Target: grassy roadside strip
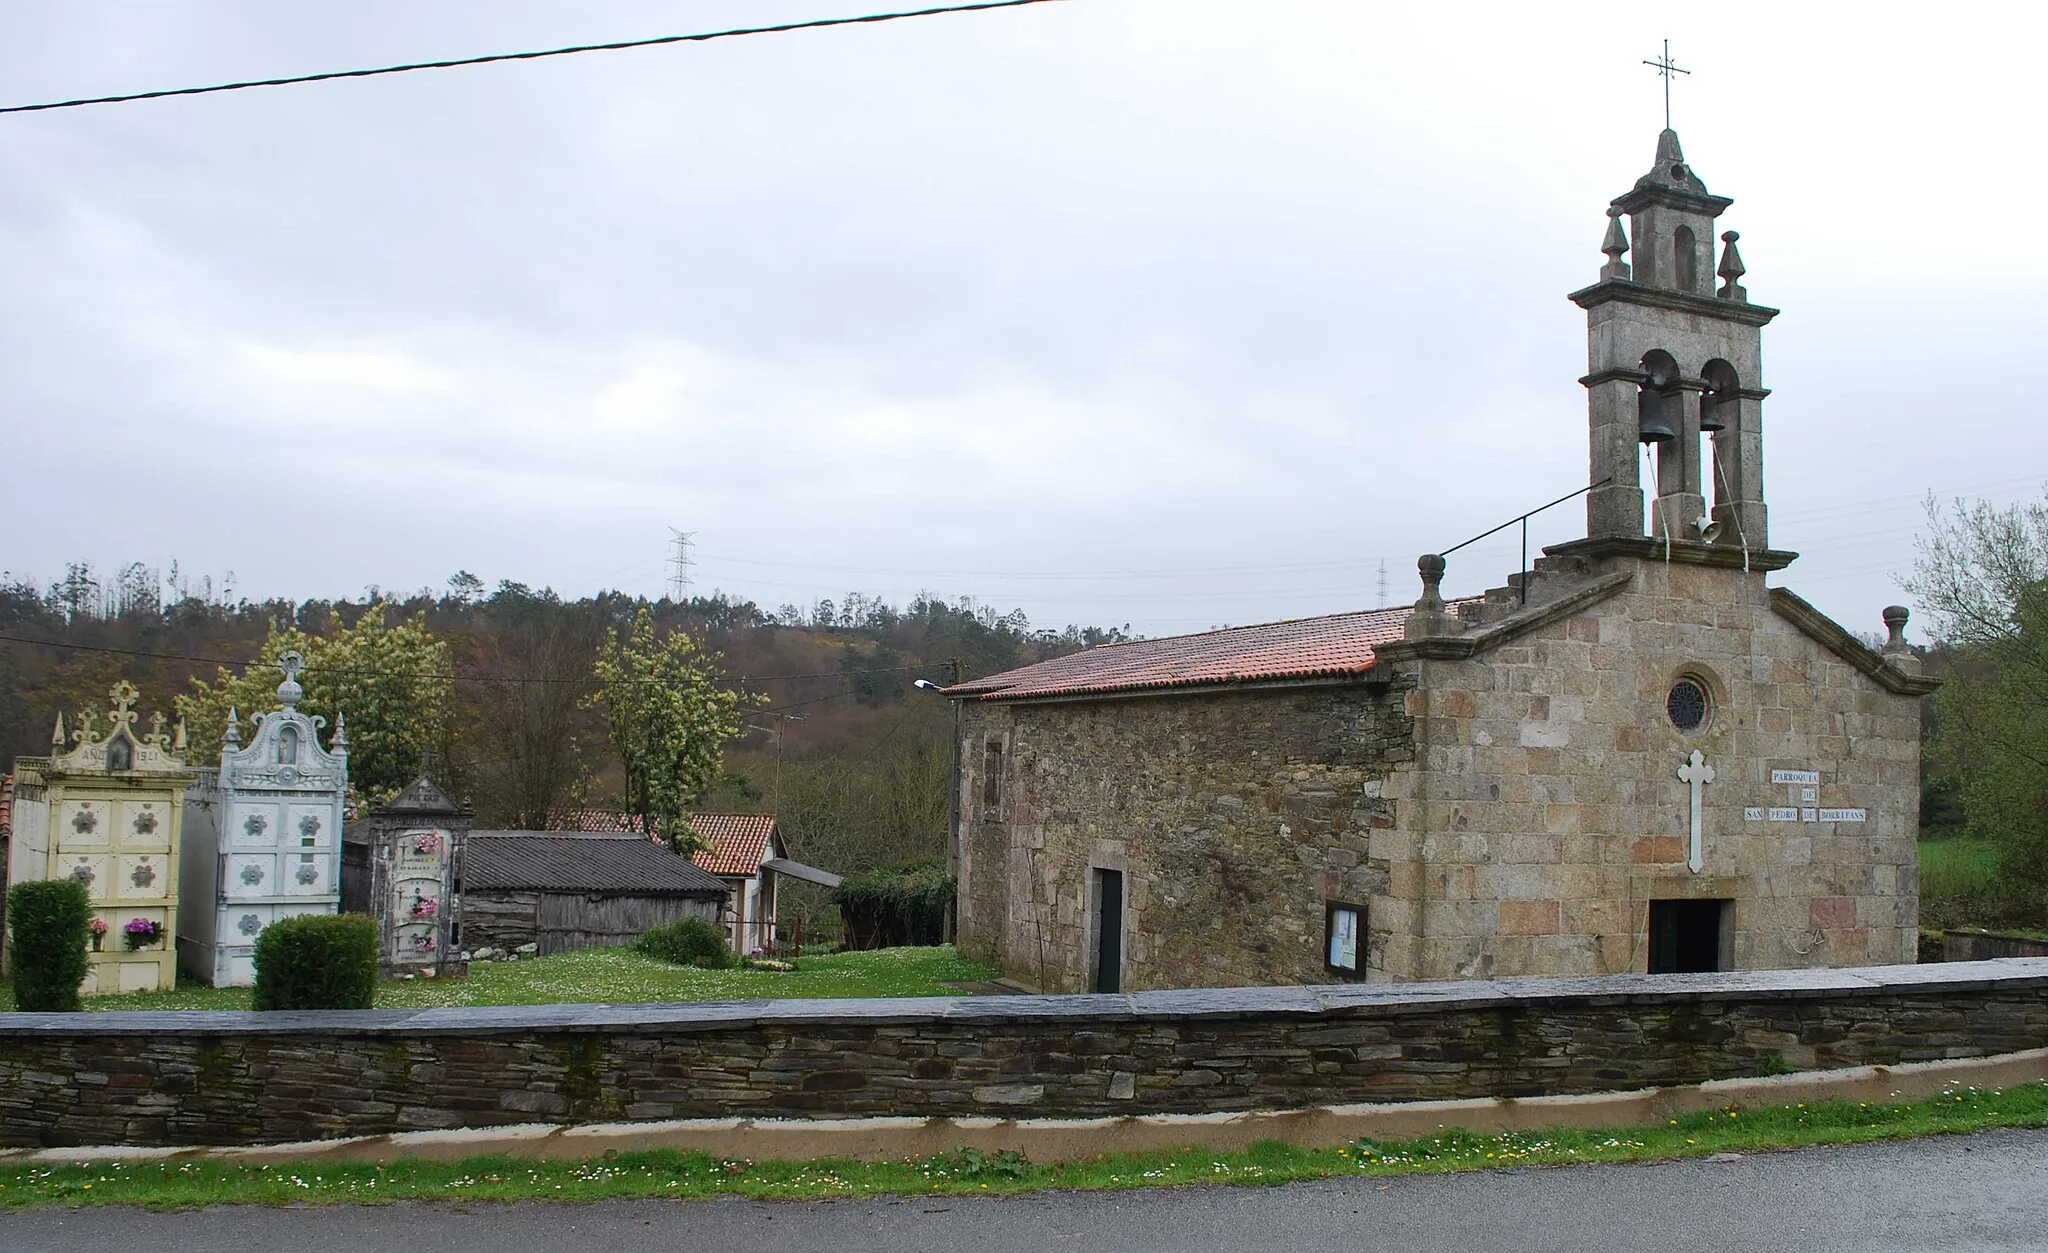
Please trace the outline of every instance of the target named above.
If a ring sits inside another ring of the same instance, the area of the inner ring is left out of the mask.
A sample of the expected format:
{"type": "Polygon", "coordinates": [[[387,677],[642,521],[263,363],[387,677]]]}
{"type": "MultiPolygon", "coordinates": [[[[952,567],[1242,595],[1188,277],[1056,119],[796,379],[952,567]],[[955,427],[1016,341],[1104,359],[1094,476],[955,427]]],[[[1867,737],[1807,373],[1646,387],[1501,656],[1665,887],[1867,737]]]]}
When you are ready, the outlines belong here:
{"type": "Polygon", "coordinates": [[[387,1165],[329,1162],[260,1166],[197,1161],[0,1167],[0,1209],[117,1204],[163,1209],[226,1204],[372,1203],[419,1199],[589,1201],[619,1197],[663,1196],[700,1199],[723,1195],[808,1200],[884,1195],[1012,1194],[1047,1189],[1091,1190],[1202,1184],[1270,1185],[1333,1176],[1388,1177],[1495,1168],[1640,1161],[1969,1132],[1995,1128],[2048,1126],[2048,1084],[2034,1083],[1995,1092],[1962,1087],[1916,1103],[1837,1103],[1720,1110],[1627,1130],[1523,1132],[1488,1136],[1456,1131],[1422,1139],[1315,1150],[1268,1142],[1241,1152],[1219,1153],[1195,1149],[1040,1165],[1015,1156],[967,1150],[917,1161],[746,1161],[670,1151],[619,1153],[575,1163],[488,1157],[447,1164],[406,1159],[387,1165]]]}

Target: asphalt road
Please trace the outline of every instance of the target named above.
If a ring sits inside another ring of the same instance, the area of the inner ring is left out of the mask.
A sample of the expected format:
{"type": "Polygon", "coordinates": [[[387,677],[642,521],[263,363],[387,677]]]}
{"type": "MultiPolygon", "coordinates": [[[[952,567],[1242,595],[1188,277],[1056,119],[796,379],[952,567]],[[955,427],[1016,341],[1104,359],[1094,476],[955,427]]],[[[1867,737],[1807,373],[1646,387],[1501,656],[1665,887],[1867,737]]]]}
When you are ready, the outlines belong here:
{"type": "Polygon", "coordinates": [[[2048,1250],[2048,1132],[2029,1131],[1657,1164],[1492,1172],[1386,1181],[1322,1181],[1273,1189],[1220,1187],[1091,1194],[1051,1193],[1018,1198],[910,1199],[827,1203],[618,1201],[584,1205],[403,1204],[383,1207],[229,1208],[156,1215],[129,1209],[0,1213],[0,1249],[61,1253],[123,1249],[261,1249],[311,1253],[508,1253],[549,1250],[866,1253],[999,1253],[1048,1250],[1487,1250],[1638,1253],[1653,1250],[2048,1250]]]}

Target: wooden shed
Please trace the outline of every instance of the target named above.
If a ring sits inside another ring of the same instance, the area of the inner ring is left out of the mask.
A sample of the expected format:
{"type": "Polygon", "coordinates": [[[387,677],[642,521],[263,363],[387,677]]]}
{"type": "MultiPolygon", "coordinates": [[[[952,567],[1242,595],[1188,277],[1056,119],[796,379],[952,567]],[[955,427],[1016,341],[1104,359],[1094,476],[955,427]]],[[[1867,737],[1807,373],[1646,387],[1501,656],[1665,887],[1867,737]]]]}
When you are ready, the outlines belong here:
{"type": "Polygon", "coordinates": [[[540,954],[631,943],[650,929],[692,916],[719,923],[730,890],[724,881],[667,848],[631,832],[606,833],[479,831],[470,833],[460,889],[463,904],[461,949],[537,947],[540,954]]]}

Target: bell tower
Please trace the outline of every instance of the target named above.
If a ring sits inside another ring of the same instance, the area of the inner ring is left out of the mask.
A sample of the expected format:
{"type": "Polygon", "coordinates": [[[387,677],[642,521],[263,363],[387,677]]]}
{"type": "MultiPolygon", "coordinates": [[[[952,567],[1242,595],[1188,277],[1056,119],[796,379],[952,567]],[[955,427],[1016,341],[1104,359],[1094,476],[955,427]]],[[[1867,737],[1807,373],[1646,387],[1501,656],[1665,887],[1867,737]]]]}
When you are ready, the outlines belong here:
{"type": "Polygon", "coordinates": [[[1734,231],[1722,232],[1719,265],[1713,263],[1717,221],[1733,201],[1713,194],[1686,161],[1676,132],[1668,128],[1659,135],[1653,167],[1610,204],[1599,281],[1569,296],[1589,315],[1589,373],[1581,380],[1589,396],[1591,490],[1588,496],[1588,541],[1643,540],[1646,535],[1641,446],[1654,450],[1646,536],[1665,549],[1680,543],[1719,546],[1759,557],[1769,548],[1762,478],[1760,331],[1779,311],[1749,302],[1734,231]]]}

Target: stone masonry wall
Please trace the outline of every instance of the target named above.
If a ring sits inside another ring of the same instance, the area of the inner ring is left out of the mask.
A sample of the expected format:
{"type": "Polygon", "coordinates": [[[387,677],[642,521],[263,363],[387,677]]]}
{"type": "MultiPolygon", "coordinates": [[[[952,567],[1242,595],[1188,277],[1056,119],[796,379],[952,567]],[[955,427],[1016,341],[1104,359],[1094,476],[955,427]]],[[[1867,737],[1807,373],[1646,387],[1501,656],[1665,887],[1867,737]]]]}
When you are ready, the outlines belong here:
{"type": "Polygon", "coordinates": [[[1391,803],[1380,797],[1390,773],[1413,758],[1411,726],[1399,689],[1362,685],[1042,704],[966,703],[963,719],[960,947],[1045,991],[1093,989],[1092,872],[1096,867],[1124,872],[1124,989],[1321,982],[1331,976],[1324,966],[1325,901],[1364,902],[1387,888],[1386,872],[1367,863],[1369,832],[1393,823],[1391,803]],[[1004,775],[993,793],[987,775],[993,766],[1004,775]]]}
{"type": "Polygon", "coordinates": [[[1736,970],[1836,966],[1913,960],[1917,935],[1919,698],[1890,693],[1772,610],[1762,573],[1626,558],[1613,559],[1597,572],[1633,571],[1633,584],[1582,612],[1464,661],[1411,661],[1420,768],[1395,780],[1396,826],[1373,832],[1372,859],[1389,867],[1389,894],[1372,904],[1378,978],[1421,979],[1600,974],[1646,969],[1648,903],[1656,897],[1733,900],[1728,960],[1736,970]],[[1690,791],[1675,772],[1697,748],[1717,774],[1703,792],[1704,871],[1688,871],[1690,791]],[[1695,735],[1678,732],[1663,710],[1672,683],[1685,674],[1702,678],[1712,699],[1711,721],[1695,735]],[[1866,808],[1863,823],[1757,821],[1744,810],[1866,808]],[[1819,798],[1802,806],[1795,789],[1770,783],[1772,769],[1819,771],[1819,798]]]}
{"type": "Polygon", "coordinates": [[[1850,970],[1428,985],[1356,985],[1079,996],[640,1006],[575,1005],[407,1012],[0,1015],[0,1147],[273,1143],[437,1128],[715,1117],[986,1116],[1028,1118],[1306,1108],[1334,1104],[1622,1090],[1753,1074],[1770,1059],[1812,1069],[1990,1055],[2048,1046],[2048,958],[1850,970]]]}

